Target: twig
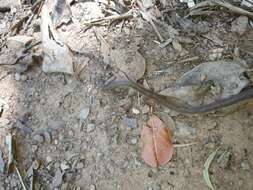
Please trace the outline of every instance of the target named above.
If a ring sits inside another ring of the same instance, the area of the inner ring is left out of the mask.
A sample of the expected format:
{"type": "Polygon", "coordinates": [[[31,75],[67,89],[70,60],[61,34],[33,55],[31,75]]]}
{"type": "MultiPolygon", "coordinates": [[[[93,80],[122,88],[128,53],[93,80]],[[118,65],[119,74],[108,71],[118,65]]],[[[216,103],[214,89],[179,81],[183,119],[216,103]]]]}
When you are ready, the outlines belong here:
{"type": "Polygon", "coordinates": [[[152,19],[150,19],[149,22],[155,31],[161,43],[162,42],[164,41],[164,40],[160,33],[159,32],[152,19]]]}
{"type": "Polygon", "coordinates": [[[90,25],[94,25],[101,24],[107,21],[113,21],[125,19],[133,17],[133,12],[134,11],[130,10],[129,11],[120,15],[113,15],[99,19],[97,19],[83,24],[90,25]]]}
{"type": "Polygon", "coordinates": [[[159,44],[160,48],[164,48],[171,43],[172,43],[173,39],[171,38],[168,39],[164,42],[159,44]]]}
{"type": "Polygon", "coordinates": [[[26,186],[25,185],[22,177],[19,170],[15,164],[14,166],[17,173],[21,184],[23,189],[26,190],[27,190],[26,186]]]}
{"type": "Polygon", "coordinates": [[[250,12],[243,9],[239,7],[237,7],[223,0],[210,0],[208,1],[201,2],[194,6],[191,10],[190,14],[190,16],[192,11],[197,9],[199,8],[211,6],[215,6],[219,5],[219,6],[227,8],[228,10],[234,13],[250,17],[251,18],[253,18],[253,13],[250,12]]]}
{"type": "Polygon", "coordinates": [[[184,63],[188,62],[195,61],[199,60],[201,58],[198,56],[195,56],[181,60],[177,61],[177,60],[169,62],[166,63],[169,65],[175,63],[181,64],[184,63]]]}
{"type": "Polygon", "coordinates": [[[198,144],[198,142],[192,142],[194,143],[180,144],[176,144],[172,145],[176,148],[179,148],[186,147],[198,144]]]}

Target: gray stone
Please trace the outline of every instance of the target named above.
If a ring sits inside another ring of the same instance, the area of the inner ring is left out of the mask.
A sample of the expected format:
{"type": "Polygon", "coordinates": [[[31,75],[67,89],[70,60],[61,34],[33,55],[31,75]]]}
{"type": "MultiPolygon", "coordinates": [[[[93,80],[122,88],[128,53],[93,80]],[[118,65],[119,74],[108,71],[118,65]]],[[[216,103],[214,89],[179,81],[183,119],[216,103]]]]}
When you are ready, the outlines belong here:
{"type": "Polygon", "coordinates": [[[248,17],[244,16],[241,16],[239,17],[231,23],[232,27],[231,25],[231,31],[234,32],[239,33],[237,34],[241,35],[247,30],[248,24],[248,17]]]}
{"type": "Polygon", "coordinates": [[[131,138],[131,144],[135,145],[135,143],[136,145],[138,141],[137,138],[133,138],[132,140],[131,138]]]}
{"type": "Polygon", "coordinates": [[[127,127],[131,129],[136,128],[137,128],[137,120],[133,118],[129,118],[126,116],[124,116],[123,120],[123,124],[127,127]]]}
{"type": "Polygon", "coordinates": [[[26,81],[28,79],[27,75],[21,75],[21,81],[26,81]]]}
{"type": "Polygon", "coordinates": [[[79,114],[79,118],[82,120],[86,120],[89,114],[90,109],[87,107],[86,107],[82,109],[79,114]]]}
{"type": "Polygon", "coordinates": [[[90,186],[90,190],[96,190],[96,186],[93,184],[91,185],[90,186]]]}
{"type": "Polygon", "coordinates": [[[15,73],[15,75],[14,76],[16,81],[20,81],[21,80],[21,76],[20,73],[15,73]]]}
{"type": "Polygon", "coordinates": [[[59,130],[64,128],[65,126],[65,122],[61,120],[50,120],[48,123],[48,127],[51,129],[59,130]]]}
{"type": "Polygon", "coordinates": [[[196,129],[192,127],[185,123],[177,122],[176,123],[176,127],[175,136],[182,137],[180,138],[184,138],[186,137],[191,138],[195,137],[196,133],[196,129]]]}
{"type": "Polygon", "coordinates": [[[49,143],[53,142],[52,141],[52,137],[50,132],[49,131],[45,131],[43,134],[46,142],[49,143]]]}
{"type": "Polygon", "coordinates": [[[148,105],[144,105],[141,110],[142,114],[146,114],[149,113],[149,106],[148,105]]]}
{"type": "Polygon", "coordinates": [[[33,38],[33,37],[22,35],[16,35],[18,36],[9,37],[7,40],[7,46],[10,48],[14,49],[19,50],[23,48],[32,42],[33,38]]]}
{"type": "Polygon", "coordinates": [[[84,168],[84,163],[83,162],[79,162],[76,166],[76,169],[80,169],[84,168]]]}
{"type": "Polygon", "coordinates": [[[64,171],[70,169],[70,164],[65,161],[63,161],[60,166],[61,170],[64,171]]]}
{"type": "Polygon", "coordinates": [[[243,161],[241,163],[241,168],[244,170],[249,171],[250,170],[250,166],[247,160],[243,161]]]}
{"type": "Polygon", "coordinates": [[[63,178],[62,180],[64,173],[61,172],[60,168],[58,168],[55,173],[55,175],[52,182],[53,183],[53,187],[59,187],[62,183],[63,178]]]}
{"type": "Polygon", "coordinates": [[[51,163],[53,160],[53,158],[52,157],[48,155],[46,158],[46,160],[47,164],[51,163]]]}
{"type": "Polygon", "coordinates": [[[89,133],[95,130],[95,124],[91,123],[87,125],[87,132],[89,133]]]}
{"type": "Polygon", "coordinates": [[[44,141],[44,137],[40,134],[36,134],[33,136],[33,140],[39,143],[43,143],[44,141]]]}

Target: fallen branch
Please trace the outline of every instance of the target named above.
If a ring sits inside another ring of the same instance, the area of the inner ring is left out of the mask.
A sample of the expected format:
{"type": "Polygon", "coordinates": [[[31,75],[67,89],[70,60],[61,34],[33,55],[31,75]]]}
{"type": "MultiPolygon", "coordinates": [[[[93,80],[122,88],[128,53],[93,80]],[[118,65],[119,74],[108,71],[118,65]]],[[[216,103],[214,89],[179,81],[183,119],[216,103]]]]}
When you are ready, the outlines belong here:
{"type": "MultiPolygon", "coordinates": [[[[202,7],[219,6],[224,7],[228,9],[231,12],[241,15],[247,16],[251,18],[253,18],[253,13],[236,6],[233,5],[223,0],[206,0],[208,1],[204,1],[199,3],[193,7],[192,8],[190,13],[188,14],[191,15],[191,12],[194,12],[194,10],[204,8],[202,7]]],[[[196,12],[195,13],[196,15],[196,12]]]]}
{"type": "Polygon", "coordinates": [[[111,21],[121,20],[131,18],[133,17],[133,12],[134,11],[130,10],[129,11],[120,15],[113,15],[109,16],[99,19],[93,20],[89,22],[83,23],[86,25],[92,25],[103,24],[104,22],[111,21]]]}

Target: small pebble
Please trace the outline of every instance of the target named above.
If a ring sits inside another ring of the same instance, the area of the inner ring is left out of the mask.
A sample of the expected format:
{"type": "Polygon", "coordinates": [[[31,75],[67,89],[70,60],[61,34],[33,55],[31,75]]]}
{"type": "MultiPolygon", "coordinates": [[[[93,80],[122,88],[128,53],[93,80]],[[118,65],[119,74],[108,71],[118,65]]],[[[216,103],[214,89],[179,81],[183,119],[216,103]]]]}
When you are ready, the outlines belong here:
{"type": "Polygon", "coordinates": [[[20,81],[21,77],[20,73],[15,73],[15,77],[14,75],[16,81],[20,81]]]}
{"type": "Polygon", "coordinates": [[[21,81],[26,81],[28,79],[27,75],[21,75],[21,81]]]}
{"type": "Polygon", "coordinates": [[[135,145],[136,143],[137,145],[138,140],[136,138],[132,138],[134,139],[131,139],[131,144],[135,145]]]}
{"type": "Polygon", "coordinates": [[[59,121],[55,120],[57,121],[53,120],[49,120],[48,125],[49,128],[52,129],[59,130],[65,127],[65,122],[60,120],[59,121]]]}
{"type": "Polygon", "coordinates": [[[33,136],[33,140],[39,143],[43,143],[44,142],[44,138],[41,134],[37,134],[33,136]]]}
{"type": "Polygon", "coordinates": [[[76,169],[80,169],[84,168],[84,163],[83,162],[79,162],[76,166],[76,169]]]}
{"type": "Polygon", "coordinates": [[[89,133],[95,130],[95,124],[90,123],[90,124],[87,125],[87,132],[89,133]]]}
{"type": "Polygon", "coordinates": [[[52,137],[50,133],[51,132],[45,131],[43,134],[46,142],[49,143],[53,142],[52,141],[52,137]]]}
{"type": "Polygon", "coordinates": [[[60,167],[62,171],[70,169],[70,165],[65,161],[63,161],[60,166],[60,167]]]}
{"type": "Polygon", "coordinates": [[[38,146],[36,145],[32,145],[32,152],[36,152],[38,150],[38,146]]]}
{"type": "Polygon", "coordinates": [[[127,127],[131,129],[136,128],[137,128],[137,120],[133,118],[129,118],[126,116],[124,116],[123,120],[123,124],[127,127]]]}
{"type": "Polygon", "coordinates": [[[196,129],[192,127],[185,123],[177,122],[176,123],[176,129],[175,134],[176,136],[184,138],[184,137],[193,138],[195,137],[196,133],[196,129]]]}
{"type": "Polygon", "coordinates": [[[90,109],[87,107],[85,108],[84,108],[80,111],[79,116],[80,119],[82,120],[86,120],[89,114],[90,109]]]}
{"type": "Polygon", "coordinates": [[[68,135],[69,133],[69,136],[73,137],[74,135],[74,131],[73,130],[69,130],[68,135]]]}
{"type": "Polygon", "coordinates": [[[46,160],[47,164],[51,163],[53,161],[52,157],[48,155],[46,158],[46,160]]]}
{"type": "Polygon", "coordinates": [[[241,163],[241,168],[246,171],[249,171],[250,170],[250,166],[248,162],[249,161],[244,161],[242,162],[241,163]]]}
{"type": "Polygon", "coordinates": [[[137,109],[136,108],[132,108],[132,112],[137,115],[141,112],[137,109]]]}
{"type": "Polygon", "coordinates": [[[90,190],[96,190],[96,186],[93,184],[91,185],[90,186],[90,190]]]}
{"type": "Polygon", "coordinates": [[[146,114],[149,113],[149,107],[150,106],[147,105],[143,106],[141,110],[142,114],[146,114]]]}
{"type": "Polygon", "coordinates": [[[231,25],[231,30],[232,32],[236,32],[240,35],[242,35],[245,31],[246,33],[246,31],[248,27],[248,17],[246,16],[240,16],[231,23],[232,27],[231,25]]]}
{"type": "Polygon", "coordinates": [[[40,166],[40,162],[38,160],[34,160],[33,163],[33,169],[37,170],[37,168],[38,170],[40,166]]]}

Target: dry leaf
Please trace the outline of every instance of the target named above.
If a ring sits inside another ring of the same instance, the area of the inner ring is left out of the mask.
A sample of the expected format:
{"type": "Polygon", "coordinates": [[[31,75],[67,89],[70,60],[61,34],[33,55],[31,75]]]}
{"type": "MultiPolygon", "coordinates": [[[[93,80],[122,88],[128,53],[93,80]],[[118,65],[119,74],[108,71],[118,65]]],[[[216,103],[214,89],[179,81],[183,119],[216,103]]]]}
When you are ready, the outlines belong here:
{"type": "Polygon", "coordinates": [[[146,126],[144,126],[141,133],[142,151],[142,157],[145,162],[149,165],[153,167],[158,167],[158,166],[166,164],[172,157],[173,151],[173,145],[171,141],[172,135],[170,130],[165,125],[157,116],[153,115],[152,115],[146,126]]]}
{"type": "Polygon", "coordinates": [[[73,67],[73,59],[72,54],[70,50],[67,45],[62,42],[58,34],[53,25],[49,12],[47,4],[44,4],[42,8],[41,15],[41,26],[42,42],[44,57],[43,61],[42,70],[47,73],[59,72],[63,73],[74,74],[73,67]]]}

